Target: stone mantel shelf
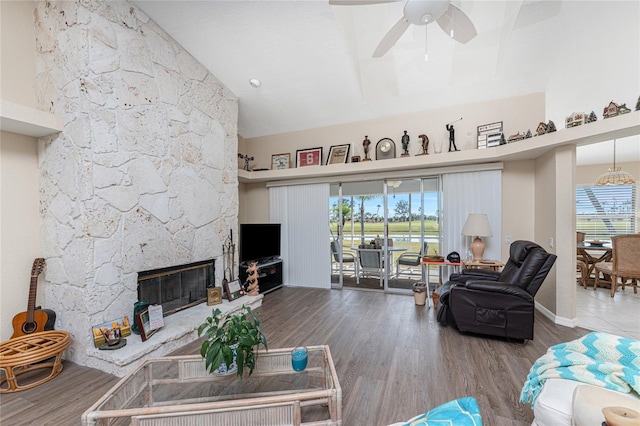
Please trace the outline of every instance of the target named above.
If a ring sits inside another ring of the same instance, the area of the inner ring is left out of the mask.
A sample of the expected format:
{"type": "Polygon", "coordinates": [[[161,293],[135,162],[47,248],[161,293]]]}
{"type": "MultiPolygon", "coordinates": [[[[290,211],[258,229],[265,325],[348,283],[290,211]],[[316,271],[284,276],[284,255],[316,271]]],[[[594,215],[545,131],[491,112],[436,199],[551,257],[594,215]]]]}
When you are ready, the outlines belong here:
{"type": "Polygon", "coordinates": [[[121,377],[125,375],[145,357],[159,357],[164,356],[197,339],[197,328],[204,322],[206,317],[211,315],[213,309],[219,308],[224,314],[237,311],[244,305],[256,309],[262,305],[263,294],[256,296],[244,296],[231,302],[224,300],[222,304],[207,306],[206,302],[168,316],[164,318],[165,326],[152,335],[147,341],[142,342],[141,337],[135,334],[126,337],[127,343],[123,348],[115,350],[102,350],[92,347],[87,350],[87,366],[121,377]]]}
{"type": "Polygon", "coordinates": [[[29,107],[0,99],[0,130],[27,136],[36,137],[41,137],[63,132],[64,124],[62,117],[29,107]]]}
{"type": "Polygon", "coordinates": [[[508,144],[486,149],[471,149],[459,151],[399,158],[385,160],[331,165],[313,166],[280,170],[253,171],[238,170],[238,178],[240,183],[270,182],[303,179],[317,179],[358,174],[426,169],[463,165],[493,163],[505,161],[528,160],[537,158],[552,150],[567,145],[586,145],[640,134],[640,110],[619,116],[567,129],[562,129],[555,132],[508,144]]]}

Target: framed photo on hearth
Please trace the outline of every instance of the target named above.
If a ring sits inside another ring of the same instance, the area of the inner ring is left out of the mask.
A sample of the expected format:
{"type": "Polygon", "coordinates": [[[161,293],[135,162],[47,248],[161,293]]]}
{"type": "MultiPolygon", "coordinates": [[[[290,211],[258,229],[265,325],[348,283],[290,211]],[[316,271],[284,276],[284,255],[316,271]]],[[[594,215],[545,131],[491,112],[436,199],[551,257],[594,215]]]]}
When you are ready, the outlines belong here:
{"type": "Polygon", "coordinates": [[[335,145],[331,146],[329,152],[326,163],[327,165],[332,164],[343,164],[348,162],[348,158],[350,146],[349,144],[344,144],[340,145],[335,145]]]}
{"type": "Polygon", "coordinates": [[[302,167],[309,166],[321,165],[322,161],[322,146],[317,148],[302,149],[296,151],[296,168],[302,167]]]}
{"type": "Polygon", "coordinates": [[[232,301],[244,295],[244,292],[238,280],[235,281],[223,283],[225,294],[228,300],[232,301]]]}
{"type": "Polygon", "coordinates": [[[136,315],[135,320],[139,330],[141,338],[143,342],[147,340],[162,327],[152,328],[149,310],[149,308],[147,308],[137,314],[136,315]]]}

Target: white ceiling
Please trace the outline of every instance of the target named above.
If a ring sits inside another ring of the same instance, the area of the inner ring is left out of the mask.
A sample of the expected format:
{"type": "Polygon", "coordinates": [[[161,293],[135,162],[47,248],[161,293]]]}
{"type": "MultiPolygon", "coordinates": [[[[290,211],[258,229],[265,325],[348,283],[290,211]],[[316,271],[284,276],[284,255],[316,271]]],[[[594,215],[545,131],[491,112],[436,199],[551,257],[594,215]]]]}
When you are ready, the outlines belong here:
{"type": "MultiPolygon", "coordinates": [[[[137,0],[136,4],[239,97],[239,132],[242,137],[249,138],[370,119],[545,91],[547,116],[561,128],[565,116],[573,112],[595,112],[601,117],[604,106],[613,100],[633,108],[640,91],[640,1],[490,1],[484,0],[454,1],[474,22],[479,35],[464,46],[454,41],[435,24],[429,24],[427,47],[430,61],[424,61],[425,45],[424,27],[411,27],[383,58],[372,59],[371,54],[388,29],[401,17],[404,1],[376,5],[332,6],[326,0],[308,1],[171,1],[137,0]],[[257,89],[248,85],[251,78],[261,79],[262,85],[257,89]]],[[[578,149],[578,164],[591,164],[612,161],[612,153],[603,159],[603,152],[596,145],[578,149]]],[[[637,138],[617,145],[618,161],[640,161],[640,143],[637,138]]]]}

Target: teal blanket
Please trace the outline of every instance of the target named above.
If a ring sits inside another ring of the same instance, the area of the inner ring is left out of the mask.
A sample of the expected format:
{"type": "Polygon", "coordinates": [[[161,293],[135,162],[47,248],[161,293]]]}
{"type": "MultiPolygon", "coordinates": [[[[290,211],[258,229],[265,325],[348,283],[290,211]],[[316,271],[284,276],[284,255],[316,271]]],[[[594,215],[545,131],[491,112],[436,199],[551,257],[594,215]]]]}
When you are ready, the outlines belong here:
{"type": "Polygon", "coordinates": [[[559,378],[573,380],[602,387],[624,393],[629,393],[633,391],[640,394],[640,341],[601,332],[592,332],[579,339],[550,347],[545,354],[537,360],[531,368],[520,395],[520,401],[534,406],[537,397],[545,381],[551,378],[559,378]]]}

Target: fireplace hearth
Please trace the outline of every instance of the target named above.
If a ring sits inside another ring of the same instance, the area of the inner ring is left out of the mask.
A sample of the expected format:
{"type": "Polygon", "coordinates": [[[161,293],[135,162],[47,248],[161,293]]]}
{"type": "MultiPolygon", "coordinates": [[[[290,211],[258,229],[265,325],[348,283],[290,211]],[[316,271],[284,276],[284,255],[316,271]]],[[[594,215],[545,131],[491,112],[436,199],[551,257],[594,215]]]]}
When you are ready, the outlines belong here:
{"type": "Polygon", "coordinates": [[[165,316],[207,301],[207,288],[215,287],[215,259],[201,261],[188,264],[145,271],[138,273],[138,300],[161,305],[165,316]]]}

